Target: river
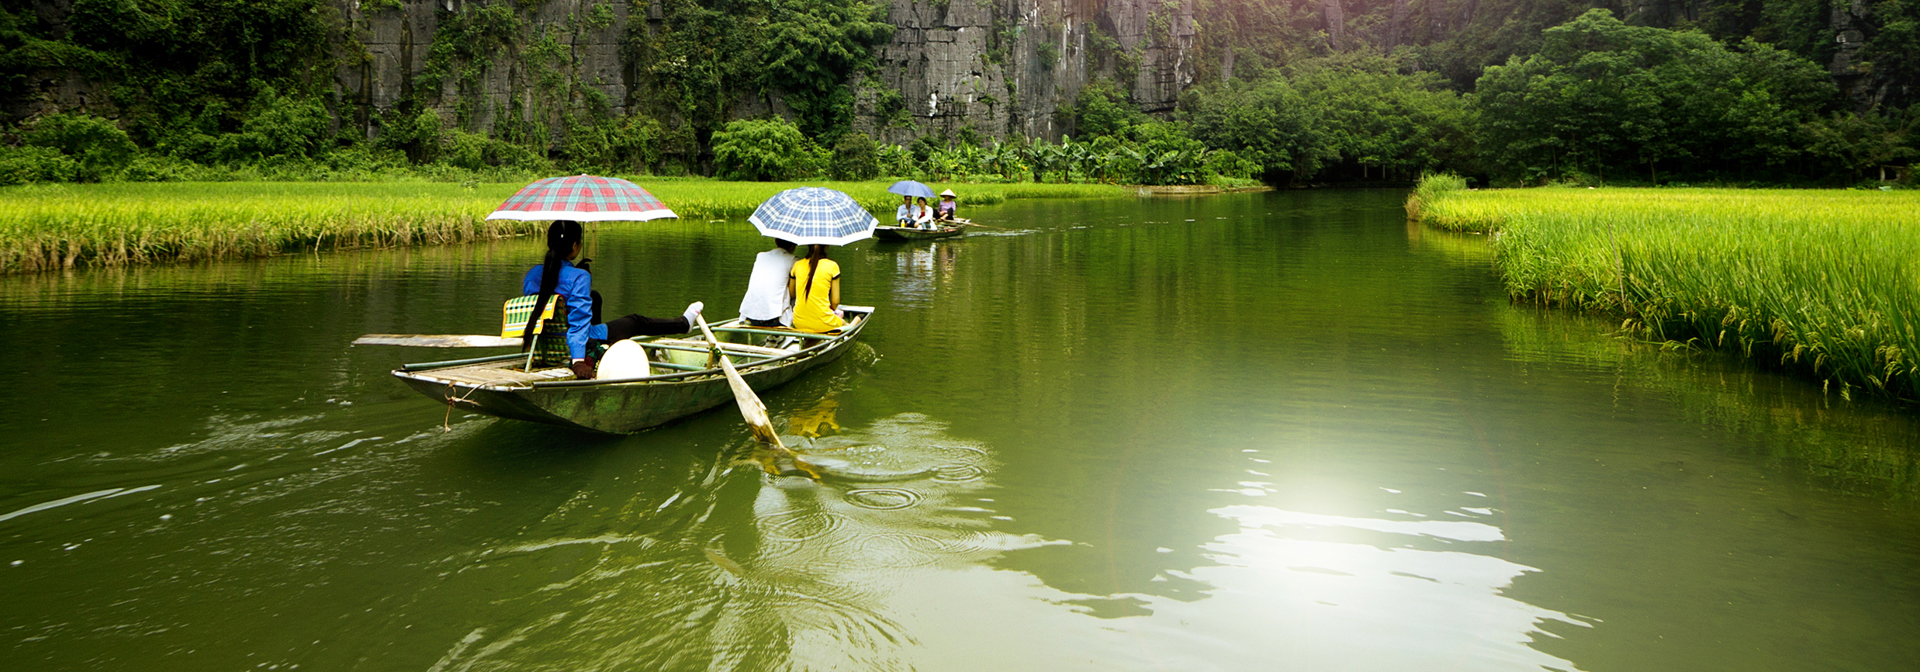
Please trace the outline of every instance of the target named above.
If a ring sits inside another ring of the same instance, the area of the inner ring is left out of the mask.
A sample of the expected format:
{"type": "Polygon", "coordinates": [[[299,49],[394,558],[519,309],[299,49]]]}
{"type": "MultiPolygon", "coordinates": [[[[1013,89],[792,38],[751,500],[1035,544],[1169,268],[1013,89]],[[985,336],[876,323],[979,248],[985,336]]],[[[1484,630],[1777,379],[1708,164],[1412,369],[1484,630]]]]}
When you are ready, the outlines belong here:
{"type": "MultiPolygon", "coordinates": [[[[751,439],[731,405],[631,437],[588,435],[448,411],[389,377],[396,365],[475,353],[347,345],[361,333],[487,333],[539,249],[534,240],[0,278],[0,335],[10,352],[0,420],[0,668],[15,670],[917,669],[922,670],[1704,670],[1912,669],[1920,658],[1920,426],[1910,409],[1840,395],[1718,354],[1669,350],[1612,336],[1608,321],[1509,303],[1490,267],[1485,240],[1408,226],[1396,191],[1309,191],[1178,198],[1015,202],[970,213],[993,227],[957,240],[839,248],[845,302],[878,308],[854,353],[762,398],[799,447],[840,470],[824,483],[768,476],[750,459],[751,439]]],[[[697,297],[715,318],[731,317],[761,239],[739,221],[595,225],[588,251],[610,311],[673,315],[697,297]]]]}

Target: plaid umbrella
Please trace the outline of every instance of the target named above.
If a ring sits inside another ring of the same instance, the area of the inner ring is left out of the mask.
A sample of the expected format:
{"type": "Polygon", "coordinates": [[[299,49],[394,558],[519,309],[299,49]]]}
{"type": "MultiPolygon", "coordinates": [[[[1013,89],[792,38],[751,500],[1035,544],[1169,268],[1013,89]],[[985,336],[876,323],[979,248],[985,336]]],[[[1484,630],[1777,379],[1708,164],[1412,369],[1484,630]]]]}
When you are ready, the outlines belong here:
{"type": "Polygon", "coordinates": [[[642,188],[627,180],[584,175],[541,179],[523,188],[487,217],[487,219],[596,221],[640,221],[677,216],[658,199],[642,188]]]}
{"type": "Polygon", "coordinates": [[[801,187],[780,192],[759,206],[749,219],[763,235],[787,240],[800,245],[842,245],[871,237],[878,220],[847,194],[832,189],[813,187],[801,187]]]}

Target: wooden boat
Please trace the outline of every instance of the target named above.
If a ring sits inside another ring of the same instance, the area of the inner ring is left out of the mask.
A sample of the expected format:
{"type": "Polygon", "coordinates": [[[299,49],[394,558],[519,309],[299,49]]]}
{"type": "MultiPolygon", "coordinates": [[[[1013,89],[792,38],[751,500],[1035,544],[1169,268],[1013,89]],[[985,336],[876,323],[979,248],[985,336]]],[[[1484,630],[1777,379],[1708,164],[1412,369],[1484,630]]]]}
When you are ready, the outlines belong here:
{"type": "Polygon", "coordinates": [[[877,240],[894,242],[928,240],[959,236],[965,234],[965,228],[961,226],[948,226],[936,229],[921,229],[909,227],[879,226],[874,229],[873,237],[877,240]]]}
{"type": "MultiPolygon", "coordinates": [[[[615,380],[575,380],[569,368],[526,370],[526,355],[518,353],[483,358],[404,365],[391,374],[420,393],[466,411],[606,433],[633,433],[734,401],[728,382],[703,339],[697,338],[646,337],[635,339],[647,352],[650,367],[659,375],[615,380]]],[[[873,307],[842,306],[848,318],[860,318],[835,334],[815,334],[780,328],[748,327],[737,318],[711,327],[731,362],[754,391],[774,388],[842,355],[870,321],[873,307]]]]}

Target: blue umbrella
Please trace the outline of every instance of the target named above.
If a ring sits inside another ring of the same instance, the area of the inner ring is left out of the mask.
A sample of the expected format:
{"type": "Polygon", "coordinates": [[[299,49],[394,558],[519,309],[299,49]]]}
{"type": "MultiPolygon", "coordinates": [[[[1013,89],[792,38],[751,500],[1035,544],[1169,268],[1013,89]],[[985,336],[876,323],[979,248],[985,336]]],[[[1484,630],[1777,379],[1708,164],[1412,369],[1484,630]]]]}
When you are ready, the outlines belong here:
{"type": "Polygon", "coordinates": [[[905,180],[894,183],[886,190],[890,193],[905,196],[923,197],[931,199],[935,197],[935,193],[929,186],[917,181],[905,180]]]}
{"type": "Polygon", "coordinates": [[[842,245],[871,237],[878,220],[847,194],[832,189],[813,187],[801,187],[780,192],[759,206],[749,219],[763,235],[787,240],[800,245],[842,245]]]}

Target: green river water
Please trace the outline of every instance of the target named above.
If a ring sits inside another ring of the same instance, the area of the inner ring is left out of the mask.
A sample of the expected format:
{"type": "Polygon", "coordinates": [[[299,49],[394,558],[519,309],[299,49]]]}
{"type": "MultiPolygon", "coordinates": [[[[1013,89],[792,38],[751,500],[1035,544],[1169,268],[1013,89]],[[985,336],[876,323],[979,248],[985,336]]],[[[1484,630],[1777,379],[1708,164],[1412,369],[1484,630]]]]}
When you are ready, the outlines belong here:
{"type": "MultiPolygon", "coordinates": [[[[1920,424],[1910,409],[1839,396],[1716,353],[1672,352],[1611,337],[1607,321],[1508,303],[1481,239],[1409,227],[1394,191],[1314,191],[1161,199],[1017,202],[970,213],[996,230],[929,244],[858,244],[838,251],[846,302],[878,309],[852,354],[762,397],[797,445],[837,468],[825,483],[770,478],[748,459],[752,440],[731,405],[631,437],[595,436],[453,412],[390,378],[397,364],[490,353],[347,345],[361,333],[487,333],[539,250],[537,241],[291,256],[257,261],[0,278],[0,335],[8,349],[0,410],[0,670],[140,670],[1898,670],[1920,666],[1920,424]]],[[[675,314],[697,297],[713,318],[731,317],[761,238],[741,220],[598,225],[589,252],[610,313],[675,314]]]]}

